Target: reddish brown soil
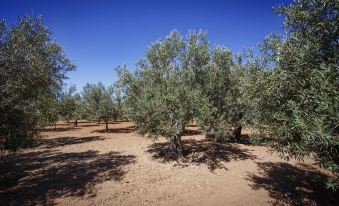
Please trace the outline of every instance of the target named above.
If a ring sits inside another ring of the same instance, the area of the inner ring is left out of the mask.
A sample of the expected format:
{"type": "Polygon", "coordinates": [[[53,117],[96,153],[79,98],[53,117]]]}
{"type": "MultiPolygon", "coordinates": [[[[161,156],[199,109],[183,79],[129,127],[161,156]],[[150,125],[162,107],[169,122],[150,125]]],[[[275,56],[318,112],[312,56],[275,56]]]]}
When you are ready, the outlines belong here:
{"type": "Polygon", "coordinates": [[[163,137],[156,141],[142,137],[134,132],[133,124],[126,122],[119,122],[109,125],[110,129],[109,133],[104,132],[105,125],[82,121],[76,129],[70,124],[59,124],[56,129],[48,128],[43,132],[44,138],[41,145],[33,149],[26,150],[14,156],[1,161],[0,178],[0,205],[177,205],[339,205],[339,195],[327,192],[324,188],[325,174],[313,165],[311,161],[299,162],[295,160],[286,161],[269,152],[266,147],[241,144],[219,144],[208,141],[195,127],[189,127],[183,137],[185,150],[184,154],[187,162],[178,166],[167,152],[168,148],[163,137]]]}

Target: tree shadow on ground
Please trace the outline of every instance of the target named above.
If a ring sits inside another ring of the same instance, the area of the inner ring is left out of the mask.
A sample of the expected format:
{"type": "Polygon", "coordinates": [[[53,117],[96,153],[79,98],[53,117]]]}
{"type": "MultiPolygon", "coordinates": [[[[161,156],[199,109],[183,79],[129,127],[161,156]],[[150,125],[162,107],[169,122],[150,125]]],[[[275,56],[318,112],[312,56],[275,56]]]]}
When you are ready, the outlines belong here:
{"type": "Polygon", "coordinates": [[[249,145],[253,145],[253,143],[251,141],[249,134],[241,134],[240,137],[240,141],[239,142],[240,144],[249,145]]]}
{"type": "MultiPolygon", "coordinates": [[[[249,135],[247,134],[241,134],[239,140],[235,143],[245,145],[253,145],[253,143],[252,143],[249,135]]],[[[206,134],[205,133],[205,138],[211,141],[218,141],[216,142],[227,144],[228,142],[228,140],[220,139],[215,139],[215,137],[213,136],[209,136],[206,134]]]]}
{"type": "Polygon", "coordinates": [[[78,130],[81,128],[77,127],[58,127],[56,128],[44,128],[40,130],[43,132],[57,132],[72,131],[78,130]]]}
{"type": "Polygon", "coordinates": [[[183,136],[191,136],[198,135],[202,134],[202,131],[198,130],[189,129],[185,129],[182,135],[183,136]]]}
{"type": "MultiPolygon", "coordinates": [[[[108,129],[108,133],[131,133],[135,131],[135,127],[133,126],[128,126],[130,127],[118,128],[110,128],[108,129]]],[[[91,133],[106,133],[106,129],[100,129],[99,130],[95,130],[91,133]]]]}
{"type": "Polygon", "coordinates": [[[77,196],[88,197],[96,195],[94,185],[111,180],[120,181],[124,176],[127,171],[124,167],[135,162],[135,156],[129,155],[122,155],[117,152],[112,152],[100,155],[98,151],[90,151],[75,153],[63,153],[54,151],[44,150],[45,151],[26,153],[16,155],[5,161],[0,161],[0,205],[53,205],[55,198],[69,196],[77,196]]]}
{"type": "Polygon", "coordinates": [[[298,206],[296,205],[339,205],[339,190],[335,193],[325,188],[325,183],[327,179],[327,176],[317,170],[313,167],[304,164],[300,164],[296,166],[286,163],[278,163],[267,162],[263,163],[258,163],[260,173],[249,174],[247,180],[251,181],[251,187],[256,190],[259,189],[266,189],[269,193],[270,197],[274,199],[273,205],[280,205],[285,204],[298,206]]]}
{"type": "Polygon", "coordinates": [[[102,125],[97,123],[87,124],[79,124],[78,122],[78,127],[81,127],[79,128],[84,127],[93,127],[100,126],[102,125]]]}
{"type": "Polygon", "coordinates": [[[188,124],[187,127],[199,127],[195,124],[188,124]]]}
{"type": "MultiPolygon", "coordinates": [[[[105,126],[105,123],[99,123],[85,124],[79,124],[78,122],[78,127],[92,127],[105,126]]],[[[113,122],[109,122],[108,125],[116,124],[120,124],[119,123],[113,122]]]]}
{"type": "MultiPolygon", "coordinates": [[[[57,126],[68,126],[72,124],[71,122],[67,123],[68,122],[60,123],[61,122],[57,123],[57,126]]],[[[53,126],[55,125],[50,125],[53,126]]]]}
{"type": "Polygon", "coordinates": [[[51,139],[42,139],[40,143],[40,147],[45,148],[52,148],[70,145],[76,144],[80,144],[88,142],[97,141],[101,141],[105,139],[99,136],[89,136],[85,137],[59,137],[51,139]]]}
{"type": "MultiPolygon", "coordinates": [[[[183,140],[182,145],[184,149],[183,151],[184,161],[189,164],[202,165],[207,165],[212,172],[216,169],[227,169],[225,165],[228,162],[232,160],[237,160],[256,159],[256,156],[250,153],[250,151],[246,149],[242,149],[235,145],[227,144],[222,144],[218,143],[208,140],[183,140]]],[[[166,143],[155,143],[148,147],[147,152],[151,153],[153,159],[159,159],[163,163],[175,161],[175,156],[171,151],[169,147],[169,143],[165,142],[166,143]]]]}

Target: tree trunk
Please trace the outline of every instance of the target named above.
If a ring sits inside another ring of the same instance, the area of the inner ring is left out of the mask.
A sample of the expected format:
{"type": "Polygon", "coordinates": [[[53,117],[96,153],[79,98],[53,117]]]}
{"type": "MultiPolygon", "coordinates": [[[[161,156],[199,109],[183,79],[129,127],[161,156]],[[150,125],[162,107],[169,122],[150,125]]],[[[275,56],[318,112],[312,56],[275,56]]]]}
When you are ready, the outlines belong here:
{"type": "Polygon", "coordinates": [[[77,127],[78,122],[77,118],[74,122],[75,127],[77,127]]]}
{"type": "Polygon", "coordinates": [[[176,155],[174,156],[178,163],[180,164],[183,158],[183,151],[181,141],[181,137],[176,135],[171,139],[170,144],[170,145],[172,152],[176,155]]]}
{"type": "Polygon", "coordinates": [[[242,129],[242,126],[240,126],[236,127],[233,131],[233,135],[234,135],[237,142],[240,142],[241,133],[242,129]]]}
{"type": "Polygon", "coordinates": [[[242,122],[243,114],[241,111],[239,114],[239,118],[235,126],[235,128],[233,132],[233,134],[237,142],[240,142],[241,133],[242,129],[242,122]]]}
{"type": "Polygon", "coordinates": [[[101,119],[99,117],[98,121],[99,125],[101,123],[101,119]]]}
{"type": "Polygon", "coordinates": [[[57,122],[55,121],[54,128],[56,131],[57,126],[57,122]]]}
{"type": "Polygon", "coordinates": [[[214,138],[214,140],[216,140],[215,133],[215,125],[213,123],[209,123],[206,136],[209,138],[214,138]]]}
{"type": "Polygon", "coordinates": [[[108,133],[108,121],[107,117],[105,121],[106,127],[106,133],[108,133]]]}

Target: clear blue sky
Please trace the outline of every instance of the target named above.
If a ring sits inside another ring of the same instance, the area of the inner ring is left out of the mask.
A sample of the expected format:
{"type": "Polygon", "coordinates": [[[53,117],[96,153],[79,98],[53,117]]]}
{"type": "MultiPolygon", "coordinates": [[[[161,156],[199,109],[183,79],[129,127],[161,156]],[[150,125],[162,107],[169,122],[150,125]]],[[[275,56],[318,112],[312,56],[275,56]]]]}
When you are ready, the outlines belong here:
{"type": "Polygon", "coordinates": [[[272,7],[282,3],[288,4],[289,0],[230,0],[218,1],[210,0],[200,1],[170,0],[136,1],[128,0],[122,1],[88,0],[1,0],[0,18],[5,19],[9,25],[16,22],[17,18],[31,11],[35,14],[43,16],[46,24],[51,31],[53,36],[64,48],[65,53],[77,66],[77,71],[70,73],[68,82],[76,84],[79,90],[87,82],[102,82],[106,85],[112,84],[116,79],[114,72],[114,67],[123,63],[127,64],[129,68],[133,69],[137,60],[143,57],[146,47],[152,42],[165,36],[174,28],[178,30],[184,35],[190,30],[202,29],[208,31],[208,38],[212,44],[222,44],[233,51],[238,52],[244,48],[255,47],[271,32],[282,33],[282,18],[272,12],[272,7]]]}

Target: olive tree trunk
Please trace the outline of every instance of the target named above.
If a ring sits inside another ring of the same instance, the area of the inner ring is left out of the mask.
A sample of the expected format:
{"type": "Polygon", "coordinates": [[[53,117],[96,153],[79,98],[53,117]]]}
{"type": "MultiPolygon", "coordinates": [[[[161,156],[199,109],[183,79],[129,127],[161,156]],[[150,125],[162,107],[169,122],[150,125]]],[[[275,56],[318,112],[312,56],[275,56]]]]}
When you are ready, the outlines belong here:
{"type": "Polygon", "coordinates": [[[177,161],[178,163],[182,163],[181,162],[183,158],[183,149],[181,140],[181,136],[175,135],[175,136],[171,138],[170,143],[170,148],[174,155],[174,157],[177,161]]]}
{"type": "Polygon", "coordinates": [[[233,134],[237,142],[240,142],[242,127],[243,126],[239,126],[235,128],[233,132],[233,134]]]}
{"type": "Polygon", "coordinates": [[[105,125],[106,133],[108,133],[108,120],[110,119],[106,118],[105,119],[105,125]]]}
{"type": "Polygon", "coordinates": [[[233,131],[233,135],[234,135],[236,141],[239,142],[240,142],[242,127],[243,113],[241,113],[243,112],[239,113],[239,118],[237,122],[233,131]]]}

